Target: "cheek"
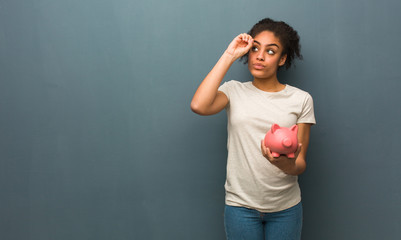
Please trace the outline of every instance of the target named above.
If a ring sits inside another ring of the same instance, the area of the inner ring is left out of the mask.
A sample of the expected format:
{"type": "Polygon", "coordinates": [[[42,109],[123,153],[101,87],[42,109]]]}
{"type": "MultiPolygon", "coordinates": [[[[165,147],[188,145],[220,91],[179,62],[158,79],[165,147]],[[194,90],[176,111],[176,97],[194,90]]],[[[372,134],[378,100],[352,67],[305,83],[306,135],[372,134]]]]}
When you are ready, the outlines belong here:
{"type": "Polygon", "coordinates": [[[278,55],[275,56],[269,59],[269,63],[273,65],[277,65],[277,67],[280,63],[281,57],[278,55]]]}

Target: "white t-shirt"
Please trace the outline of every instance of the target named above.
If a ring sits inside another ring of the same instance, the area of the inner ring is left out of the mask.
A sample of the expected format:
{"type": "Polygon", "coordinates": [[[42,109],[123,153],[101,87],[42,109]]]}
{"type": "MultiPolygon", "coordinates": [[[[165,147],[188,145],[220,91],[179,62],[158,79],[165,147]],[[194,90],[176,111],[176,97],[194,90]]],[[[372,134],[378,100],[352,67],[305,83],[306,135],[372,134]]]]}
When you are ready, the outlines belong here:
{"type": "Polygon", "coordinates": [[[226,193],[226,204],[232,206],[240,206],[255,209],[261,212],[274,212],[287,209],[299,203],[301,199],[301,195],[297,176],[288,175],[268,161],[262,154],[260,147],[261,141],[274,122],[283,127],[289,127],[298,123],[308,123],[315,124],[314,110],[312,97],[306,92],[290,85],[286,85],[282,91],[276,92],[266,92],[257,88],[250,82],[242,82],[231,80],[220,86],[219,90],[227,96],[229,100],[226,110],[228,118],[228,143],[227,176],[225,185],[226,193]]]}

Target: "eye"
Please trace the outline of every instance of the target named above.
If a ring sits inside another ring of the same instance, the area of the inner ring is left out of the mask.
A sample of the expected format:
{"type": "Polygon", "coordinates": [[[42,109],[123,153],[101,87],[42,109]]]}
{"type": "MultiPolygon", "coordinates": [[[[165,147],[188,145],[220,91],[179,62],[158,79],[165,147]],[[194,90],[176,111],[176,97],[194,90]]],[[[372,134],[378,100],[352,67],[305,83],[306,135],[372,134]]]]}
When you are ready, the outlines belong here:
{"type": "Polygon", "coordinates": [[[274,51],[273,50],[269,50],[267,51],[269,55],[273,55],[274,53],[274,51]]]}
{"type": "Polygon", "coordinates": [[[258,48],[255,46],[250,49],[254,52],[258,51],[258,48]]]}

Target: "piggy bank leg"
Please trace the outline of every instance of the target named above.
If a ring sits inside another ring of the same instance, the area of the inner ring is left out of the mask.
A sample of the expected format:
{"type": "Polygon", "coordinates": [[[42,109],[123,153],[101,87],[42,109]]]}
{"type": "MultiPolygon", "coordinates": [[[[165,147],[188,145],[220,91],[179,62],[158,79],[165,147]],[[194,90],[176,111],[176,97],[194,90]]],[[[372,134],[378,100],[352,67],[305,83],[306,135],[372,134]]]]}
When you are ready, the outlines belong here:
{"type": "Polygon", "coordinates": [[[280,154],[276,152],[272,152],[272,156],[276,158],[280,156],[280,154]]]}
{"type": "Polygon", "coordinates": [[[295,158],[295,153],[291,153],[287,154],[287,157],[290,158],[295,158]]]}

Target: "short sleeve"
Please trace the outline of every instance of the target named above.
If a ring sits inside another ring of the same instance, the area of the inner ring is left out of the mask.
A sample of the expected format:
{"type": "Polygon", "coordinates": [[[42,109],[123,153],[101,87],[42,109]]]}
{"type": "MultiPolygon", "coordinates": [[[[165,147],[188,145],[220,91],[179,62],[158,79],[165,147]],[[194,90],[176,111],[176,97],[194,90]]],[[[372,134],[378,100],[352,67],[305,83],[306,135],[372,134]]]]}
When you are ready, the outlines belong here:
{"type": "Polygon", "coordinates": [[[232,86],[231,81],[229,81],[224,83],[218,88],[218,91],[220,91],[224,93],[230,101],[230,94],[231,84],[232,86]]]}
{"type": "Polygon", "coordinates": [[[314,111],[313,99],[309,93],[307,93],[303,103],[302,110],[302,111],[297,121],[297,123],[307,123],[316,124],[316,121],[314,111]]]}

